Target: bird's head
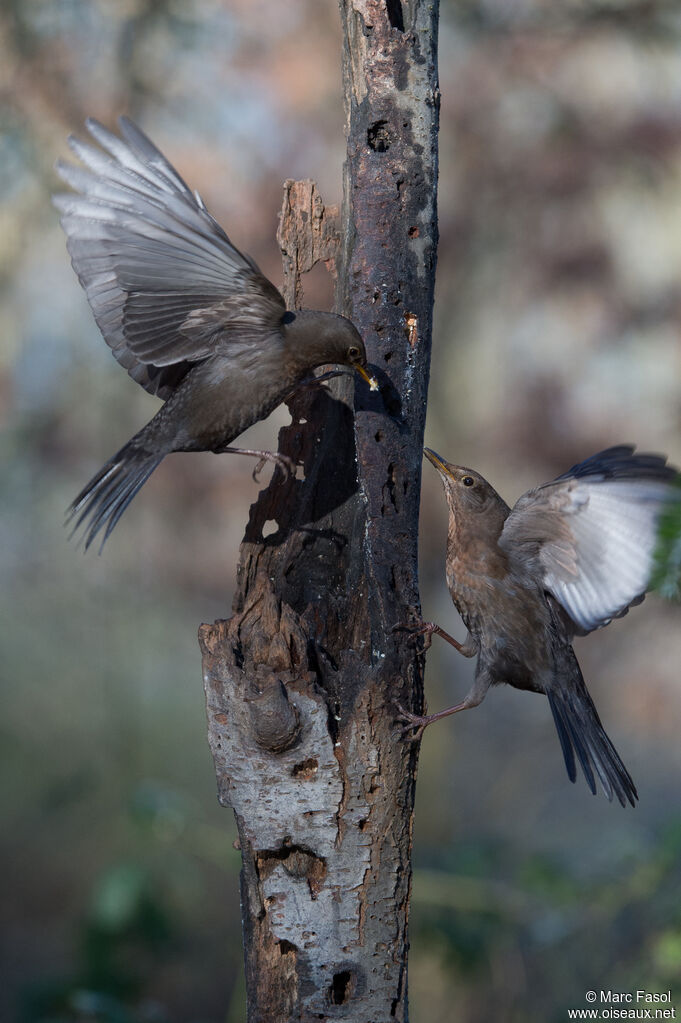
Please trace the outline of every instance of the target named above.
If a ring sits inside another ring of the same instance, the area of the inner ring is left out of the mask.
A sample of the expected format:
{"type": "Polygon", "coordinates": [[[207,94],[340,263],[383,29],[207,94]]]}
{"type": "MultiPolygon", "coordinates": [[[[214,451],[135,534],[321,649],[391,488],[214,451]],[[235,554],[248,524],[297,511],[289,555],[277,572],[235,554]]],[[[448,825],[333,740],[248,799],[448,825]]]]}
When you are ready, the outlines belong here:
{"type": "Polygon", "coordinates": [[[329,361],[349,366],[367,382],[372,390],[378,390],[378,383],[369,373],[367,369],[367,357],[364,343],[359,333],[352,322],[348,318],[337,316],[336,330],[332,332],[329,341],[330,345],[335,353],[335,357],[329,361]]]}
{"type": "Polygon", "coordinates": [[[372,390],[378,390],[378,381],[368,373],[366,351],[364,343],[354,324],[344,316],[329,313],[301,310],[294,313],[287,313],[284,322],[289,349],[308,371],[322,365],[345,365],[350,367],[367,382],[372,390]]]}
{"type": "Polygon", "coordinates": [[[476,471],[462,466],[451,464],[431,449],[424,448],[425,455],[438,471],[444,488],[451,514],[459,517],[476,515],[486,512],[499,511],[505,517],[508,512],[506,504],[490,484],[476,471]]]}

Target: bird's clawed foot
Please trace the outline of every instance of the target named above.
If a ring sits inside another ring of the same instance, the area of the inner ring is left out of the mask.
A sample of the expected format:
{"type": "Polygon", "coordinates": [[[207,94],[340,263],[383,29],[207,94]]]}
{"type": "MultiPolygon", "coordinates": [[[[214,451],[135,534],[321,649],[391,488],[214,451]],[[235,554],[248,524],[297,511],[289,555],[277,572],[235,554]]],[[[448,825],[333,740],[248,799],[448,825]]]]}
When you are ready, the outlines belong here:
{"type": "Polygon", "coordinates": [[[481,702],[482,696],[474,689],[461,703],[430,715],[418,715],[404,709],[400,704],[396,704],[399,714],[397,720],[403,724],[402,732],[403,738],[407,741],[415,742],[420,740],[426,727],[435,721],[460,712],[474,706],[481,702]],[[407,734],[414,730],[413,736],[407,734]]]}
{"type": "Polygon", "coordinates": [[[413,637],[423,636],[427,637],[422,652],[426,652],[430,647],[433,635],[438,635],[452,646],[465,657],[473,657],[478,650],[475,642],[470,635],[463,643],[460,642],[435,623],[422,621],[413,623],[399,623],[392,627],[392,632],[403,630],[410,632],[413,637]]]}
{"type": "Polygon", "coordinates": [[[253,449],[245,449],[228,446],[227,447],[216,449],[215,453],[233,453],[257,458],[258,460],[252,474],[254,481],[259,482],[258,476],[267,461],[272,462],[280,468],[283,474],[285,479],[294,478],[296,474],[296,465],[293,459],[286,455],[279,452],[275,452],[253,449]]]}
{"type": "Polygon", "coordinates": [[[404,741],[411,742],[420,742],[425,729],[431,722],[433,716],[427,715],[418,715],[406,710],[401,704],[397,703],[396,707],[399,713],[396,719],[398,723],[402,725],[401,734],[404,741]]]}
{"type": "Polygon", "coordinates": [[[285,479],[290,479],[295,477],[296,473],[296,465],[292,458],[281,453],[263,452],[256,465],[251,476],[255,482],[259,482],[259,475],[267,461],[271,461],[281,469],[285,479]]]}
{"type": "Polygon", "coordinates": [[[415,639],[420,636],[424,636],[424,641],[423,652],[425,653],[431,646],[433,634],[439,632],[439,627],[434,623],[430,622],[420,621],[421,622],[407,623],[399,622],[392,627],[391,632],[405,631],[409,633],[411,638],[415,639]]]}

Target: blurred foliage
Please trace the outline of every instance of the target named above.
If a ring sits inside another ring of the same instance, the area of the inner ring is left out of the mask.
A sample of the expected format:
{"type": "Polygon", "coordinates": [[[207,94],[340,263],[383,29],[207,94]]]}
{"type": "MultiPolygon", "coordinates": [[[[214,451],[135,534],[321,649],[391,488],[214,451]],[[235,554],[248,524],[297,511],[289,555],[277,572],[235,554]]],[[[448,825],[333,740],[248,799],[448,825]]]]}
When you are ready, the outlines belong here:
{"type": "MultiPolygon", "coordinates": [[[[240,862],[227,833],[196,818],[196,806],[178,791],[147,781],[135,788],[125,813],[135,839],[131,846],[137,858],[112,863],[94,878],[81,919],[74,929],[73,972],[64,976],[44,977],[27,985],[23,993],[21,1018],[24,1023],[54,1023],[84,1021],[91,1023],[164,1023],[175,1018],[174,1005],[164,1004],[163,994],[150,995],[151,978],[179,968],[186,956],[187,933],[192,931],[191,919],[201,898],[210,898],[212,893],[203,890],[206,878],[196,868],[207,861],[229,871],[228,883],[233,886],[240,862]]],[[[241,1001],[242,991],[237,983],[235,992],[241,1001]]]]}
{"type": "MultiPolygon", "coordinates": [[[[659,541],[656,553],[656,570],[651,584],[666,599],[678,601],[681,599],[681,500],[670,503],[661,517],[659,524],[659,541]]],[[[681,476],[676,481],[677,490],[681,491],[681,476]]]]}
{"type": "MultiPolygon", "coordinates": [[[[196,625],[228,615],[238,546],[256,489],[240,459],[172,456],[130,508],[102,558],[77,556],[61,530],[63,510],[93,472],[158,406],[119,370],[99,336],[70,265],[48,193],[60,187],[52,166],[89,114],[111,125],[122,111],[141,122],[229,232],[276,283],[281,271],[274,236],[284,179],[315,177],[327,202],[340,200],[344,148],[337,9],[333,0],[124,0],[5,0],[0,9],[0,450],[5,469],[0,494],[0,655],[3,689],[0,871],[5,879],[0,1017],[31,1022],[240,1023],[244,1016],[238,873],[232,817],[218,807],[205,731],[196,625]]],[[[442,0],[440,242],[428,443],[457,462],[477,466],[509,501],[608,444],[631,442],[681,461],[681,6],[674,0],[442,0]]],[[[678,779],[681,775],[678,609],[651,598],[579,647],[580,660],[606,726],[642,792],[636,812],[625,812],[567,782],[548,707],[530,694],[495,691],[478,711],[427,732],[419,767],[410,989],[414,1023],[558,1022],[589,988],[680,988],[678,779]]],[[[439,482],[424,470],[420,571],[425,615],[457,630],[442,568],[446,515],[439,482]]],[[[468,688],[470,666],[434,644],[428,658],[427,691],[434,710],[468,688]]],[[[308,303],[329,307],[332,287],[321,272],[305,283],[308,303]]],[[[251,447],[271,447],[282,413],[247,436],[251,447]]],[[[665,523],[666,565],[678,558],[678,520],[665,523]]]]}
{"type": "Polygon", "coordinates": [[[612,862],[605,872],[585,879],[576,865],[543,855],[526,855],[501,844],[452,848],[448,855],[450,870],[416,871],[414,881],[415,908],[411,940],[419,960],[425,955],[434,955],[452,987],[441,1002],[431,997],[430,1019],[502,1020],[511,1022],[528,1020],[527,1004],[531,999],[533,1019],[563,1021],[568,1008],[583,1004],[583,995],[590,986],[599,989],[598,978],[608,975],[608,987],[621,991],[644,989],[663,992],[678,985],[681,960],[681,907],[677,897],[681,884],[681,817],[672,820],[651,845],[644,861],[633,862],[626,856],[612,862]],[[577,974],[587,978],[582,990],[574,984],[577,974]],[[468,864],[470,873],[460,874],[461,864],[468,864]],[[487,993],[481,1005],[479,991],[487,993]]]}

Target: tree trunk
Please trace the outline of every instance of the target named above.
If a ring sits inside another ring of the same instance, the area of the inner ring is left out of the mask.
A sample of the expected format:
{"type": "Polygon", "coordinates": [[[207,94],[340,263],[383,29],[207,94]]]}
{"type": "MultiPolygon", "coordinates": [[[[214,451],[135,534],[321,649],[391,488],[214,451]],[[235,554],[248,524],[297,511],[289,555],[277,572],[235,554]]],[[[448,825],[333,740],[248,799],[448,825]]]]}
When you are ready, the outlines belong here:
{"type": "Polygon", "coordinates": [[[417,0],[341,0],[348,144],[342,222],[325,208],[312,183],[287,183],[280,232],[287,302],[301,301],[300,274],[321,258],[333,272],[338,262],[337,308],[352,318],[364,338],[380,394],[347,375],[290,399],[292,424],[280,431],[280,449],[304,465],[304,479],[283,479],[279,469],[252,509],[241,551],[233,618],[201,629],[210,742],[216,766],[220,801],[235,811],[243,862],[241,886],[249,1021],[259,1023],[337,1019],[376,1023],[407,1019],[407,930],[416,746],[401,740],[395,704],[422,708],[422,659],[406,635],[391,628],[418,613],[417,540],[421,458],[429,366],[435,261],[438,92],[436,74],[437,3],[417,0]]]}

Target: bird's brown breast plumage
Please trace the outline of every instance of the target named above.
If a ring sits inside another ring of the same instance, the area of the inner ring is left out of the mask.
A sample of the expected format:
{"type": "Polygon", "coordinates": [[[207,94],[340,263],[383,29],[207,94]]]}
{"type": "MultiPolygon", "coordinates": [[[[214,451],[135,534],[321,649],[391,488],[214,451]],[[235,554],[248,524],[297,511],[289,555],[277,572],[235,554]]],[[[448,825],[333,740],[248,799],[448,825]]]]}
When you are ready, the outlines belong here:
{"type": "MultiPolygon", "coordinates": [[[[480,657],[496,685],[505,682],[519,688],[543,692],[543,681],[550,666],[550,657],[545,638],[549,617],[543,592],[532,580],[523,580],[513,574],[507,555],[499,546],[496,538],[483,535],[471,527],[468,543],[461,547],[461,537],[468,531],[459,529],[450,532],[447,550],[447,582],[452,600],[478,648],[480,657]]],[[[474,519],[468,525],[475,527],[474,519]]]]}

